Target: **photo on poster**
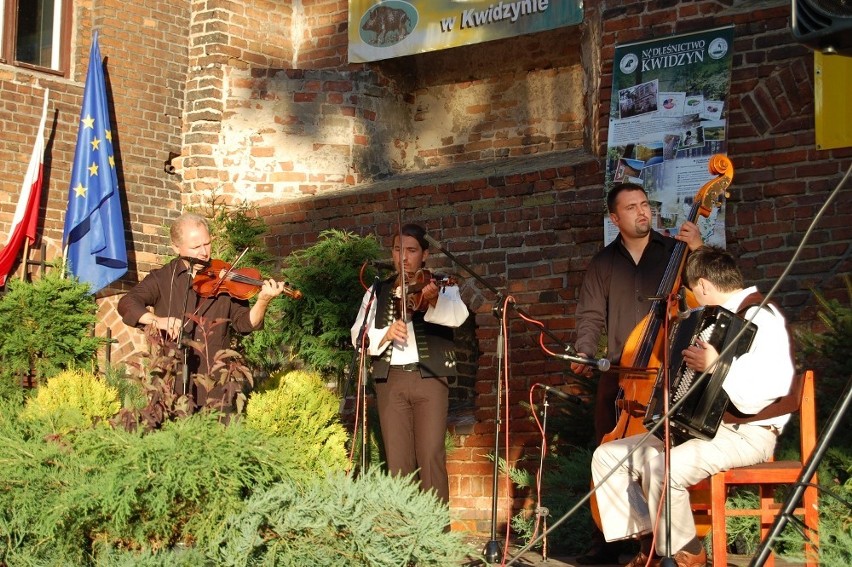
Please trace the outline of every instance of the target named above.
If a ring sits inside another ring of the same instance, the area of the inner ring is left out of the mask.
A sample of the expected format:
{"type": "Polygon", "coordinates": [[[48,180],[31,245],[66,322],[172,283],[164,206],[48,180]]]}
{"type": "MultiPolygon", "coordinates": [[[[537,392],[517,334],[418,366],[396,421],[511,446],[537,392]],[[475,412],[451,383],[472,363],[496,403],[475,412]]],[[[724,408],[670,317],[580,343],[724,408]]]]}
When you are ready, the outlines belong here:
{"type": "Polygon", "coordinates": [[[705,100],[703,111],[699,114],[699,118],[703,120],[718,120],[721,118],[724,107],[724,102],[722,101],[705,100]]]}
{"type": "Polygon", "coordinates": [[[640,175],[645,163],[637,159],[622,158],[618,160],[615,172],[614,181],[622,183],[641,183],[640,175]]]}
{"type": "Polygon", "coordinates": [[[658,80],[652,80],[619,91],[619,117],[621,119],[644,115],[658,110],[658,80]]]}
{"type": "Polygon", "coordinates": [[[688,95],[685,97],[684,108],[684,114],[688,115],[691,114],[701,114],[704,110],[704,95],[694,95],[688,95]]]}
{"type": "Polygon", "coordinates": [[[663,166],[662,162],[658,162],[651,165],[646,165],[643,169],[641,173],[642,184],[649,196],[653,194],[659,194],[664,190],[663,185],[663,166]]]}
{"type": "Polygon", "coordinates": [[[638,160],[644,162],[644,168],[659,163],[663,161],[663,143],[655,141],[643,141],[641,142],[637,142],[634,147],[634,157],[638,160]]]}
{"type": "Polygon", "coordinates": [[[679,150],[692,148],[704,145],[704,139],[703,128],[700,126],[694,126],[685,130],[684,130],[681,136],[681,141],[679,150]]]}
{"type": "Polygon", "coordinates": [[[660,92],[658,95],[658,108],[659,116],[681,117],[684,113],[685,93],[681,92],[660,92]]]}
{"type": "Polygon", "coordinates": [[[670,160],[675,159],[677,150],[680,146],[681,136],[678,134],[666,134],[663,138],[663,156],[664,160],[670,160]]]}
{"type": "Polygon", "coordinates": [[[703,123],[702,127],[703,135],[705,142],[723,142],[726,138],[726,121],[708,121],[703,123]]]}

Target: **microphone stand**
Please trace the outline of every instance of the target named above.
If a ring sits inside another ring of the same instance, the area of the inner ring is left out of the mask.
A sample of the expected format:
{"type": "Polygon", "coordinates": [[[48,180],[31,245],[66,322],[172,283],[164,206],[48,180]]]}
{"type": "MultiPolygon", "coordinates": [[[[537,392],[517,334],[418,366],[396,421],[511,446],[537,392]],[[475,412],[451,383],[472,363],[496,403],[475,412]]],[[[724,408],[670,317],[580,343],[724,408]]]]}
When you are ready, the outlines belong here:
{"type": "Polygon", "coordinates": [[[368,435],[367,429],[366,388],[369,351],[362,353],[362,348],[369,349],[369,337],[367,336],[368,316],[376,296],[376,291],[381,281],[377,274],[369,289],[370,295],[365,310],[364,317],[359,331],[356,345],[346,382],[346,388],[341,399],[339,413],[342,414],[344,404],[351,388],[354,370],[357,365],[361,386],[358,395],[362,401],[361,442],[361,452],[360,459],[362,472],[366,470],[368,435]]]}
{"type": "MultiPolygon", "coordinates": [[[[678,292],[670,295],[667,299],[664,322],[662,379],[663,383],[663,409],[664,413],[663,424],[664,468],[664,485],[663,489],[664,507],[665,553],[659,563],[660,567],[676,567],[671,548],[671,458],[672,442],[670,426],[670,381],[669,340],[670,334],[668,313],[670,305],[678,305],[678,319],[682,319],[682,313],[687,312],[685,290],[682,286],[678,292]]],[[[648,555],[655,553],[653,548],[648,555]]]]}
{"type": "MultiPolygon", "coordinates": [[[[501,545],[496,536],[498,488],[500,435],[501,424],[502,377],[502,358],[504,335],[502,323],[497,338],[497,351],[496,355],[498,367],[495,413],[494,454],[492,477],[492,500],[490,538],[485,547],[483,554],[486,561],[493,564],[499,561],[502,556],[501,545]]],[[[491,312],[498,320],[502,319],[503,294],[463,262],[443,247],[440,243],[428,234],[424,237],[430,244],[445,254],[452,261],[494,294],[497,298],[491,312]]],[[[572,352],[572,348],[564,343],[544,327],[540,331],[545,333],[555,342],[564,346],[565,352],[572,352]]],[[[529,316],[517,306],[512,305],[513,309],[527,320],[529,316]]],[[[559,356],[569,361],[568,355],[559,356]]],[[[593,366],[596,361],[590,361],[593,366]]]]}
{"type": "Polygon", "coordinates": [[[182,370],[182,394],[187,395],[189,383],[189,376],[188,353],[187,345],[184,344],[184,339],[188,301],[190,292],[193,288],[193,265],[190,261],[187,271],[188,279],[188,285],[185,293],[183,307],[181,313],[179,334],[177,340],[178,349],[182,352],[183,365],[182,370]]]}
{"type": "Polygon", "coordinates": [[[767,536],[760,544],[754,556],[750,562],[748,567],[761,567],[769,557],[772,544],[780,535],[790,518],[793,518],[793,513],[803,494],[827,451],[829,442],[836,431],[841,427],[841,423],[852,402],[852,381],[848,381],[842,397],[828,421],[826,430],[820,438],[811,455],[808,459],[794,485],[783,506],[775,518],[772,526],[767,536]]]}

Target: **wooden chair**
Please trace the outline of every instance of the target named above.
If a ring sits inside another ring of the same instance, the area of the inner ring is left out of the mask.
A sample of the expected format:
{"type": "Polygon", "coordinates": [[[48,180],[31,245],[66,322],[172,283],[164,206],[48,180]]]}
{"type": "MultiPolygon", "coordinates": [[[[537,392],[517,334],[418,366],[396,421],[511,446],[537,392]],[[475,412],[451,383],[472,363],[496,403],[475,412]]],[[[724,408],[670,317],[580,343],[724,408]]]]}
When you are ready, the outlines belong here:
{"type": "MultiPolygon", "coordinates": [[[[773,461],[721,472],[691,488],[691,501],[699,538],[703,537],[712,529],[712,566],[717,567],[727,567],[727,551],[726,516],[759,516],[761,542],[765,539],[782,504],[774,501],[775,490],[778,485],[795,483],[812,452],[816,443],[816,414],[814,396],[814,380],[813,371],[809,370],[803,374],[801,382],[802,394],[799,415],[801,427],[801,460],[789,461],[773,461]],[[757,485],[759,493],[759,509],[725,509],[728,487],[735,485],[757,485]]],[[[818,524],[817,489],[811,485],[803,493],[801,506],[795,510],[795,514],[804,516],[805,532],[805,554],[807,567],[817,567],[818,524]]],[[[774,552],[764,564],[769,567],[774,566],[774,552]]],[[[816,484],[816,474],[809,482],[816,484]]]]}

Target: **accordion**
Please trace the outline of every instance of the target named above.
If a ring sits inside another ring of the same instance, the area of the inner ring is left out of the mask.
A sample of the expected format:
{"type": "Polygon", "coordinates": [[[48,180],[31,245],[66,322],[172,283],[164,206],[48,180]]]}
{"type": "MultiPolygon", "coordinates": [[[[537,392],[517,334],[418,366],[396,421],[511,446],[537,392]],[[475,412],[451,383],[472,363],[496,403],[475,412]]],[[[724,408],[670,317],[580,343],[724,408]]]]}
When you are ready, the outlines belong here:
{"type": "MultiPolygon", "coordinates": [[[[729,401],[728,397],[722,388],[723,383],[733,360],[748,351],[756,333],[758,327],[730,311],[718,306],[704,306],[690,311],[686,319],[678,322],[670,331],[669,375],[670,383],[669,391],[670,407],[685,397],[684,401],[669,417],[670,437],[673,445],[695,438],[709,440],[715,436],[729,401]],[[683,360],[682,351],[700,339],[708,343],[722,354],[710,373],[702,378],[697,387],[689,391],[702,373],[687,368],[683,360]]],[[[644,423],[648,429],[660,422],[664,415],[664,372],[660,371],[647,407],[644,423]]],[[[660,438],[664,435],[662,426],[655,432],[660,438]]]]}

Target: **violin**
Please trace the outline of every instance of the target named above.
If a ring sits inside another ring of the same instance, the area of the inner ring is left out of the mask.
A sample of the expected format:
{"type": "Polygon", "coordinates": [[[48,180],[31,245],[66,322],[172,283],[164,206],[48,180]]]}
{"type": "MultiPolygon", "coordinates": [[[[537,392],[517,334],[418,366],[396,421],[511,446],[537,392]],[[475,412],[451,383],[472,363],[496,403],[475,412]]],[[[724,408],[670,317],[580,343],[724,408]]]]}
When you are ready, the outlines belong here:
{"type": "MultiPolygon", "coordinates": [[[[425,269],[421,269],[416,272],[413,277],[406,279],[406,306],[409,311],[414,312],[420,311],[425,312],[429,306],[429,301],[423,297],[423,290],[431,283],[435,283],[438,287],[442,289],[447,286],[457,285],[458,281],[454,277],[443,274],[435,273],[425,269]]],[[[399,301],[399,297],[394,296],[395,301],[399,301]]]]}
{"type": "MultiPolygon", "coordinates": [[[[224,292],[237,299],[246,300],[256,295],[264,284],[260,271],[254,268],[233,268],[231,264],[219,259],[211,259],[208,265],[204,266],[195,276],[192,284],[193,288],[198,295],[205,298],[216,297],[224,292]]],[[[303,295],[299,290],[284,286],[283,293],[294,299],[300,299],[303,295]]]]}

